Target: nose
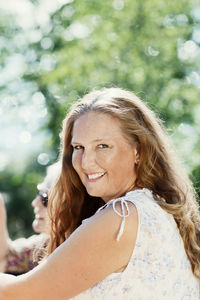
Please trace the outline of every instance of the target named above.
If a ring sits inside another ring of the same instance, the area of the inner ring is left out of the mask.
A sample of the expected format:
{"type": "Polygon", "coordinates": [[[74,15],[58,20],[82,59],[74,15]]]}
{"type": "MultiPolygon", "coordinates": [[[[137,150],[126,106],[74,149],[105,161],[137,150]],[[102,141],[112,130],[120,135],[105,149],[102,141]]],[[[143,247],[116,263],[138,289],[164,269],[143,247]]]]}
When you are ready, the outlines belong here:
{"type": "Polygon", "coordinates": [[[91,169],[95,164],[95,153],[92,151],[84,149],[84,151],[81,158],[81,165],[83,170],[91,170],[91,169]]]}
{"type": "Polygon", "coordinates": [[[32,207],[35,207],[40,205],[41,203],[41,201],[40,196],[36,196],[33,200],[32,203],[32,207]]]}

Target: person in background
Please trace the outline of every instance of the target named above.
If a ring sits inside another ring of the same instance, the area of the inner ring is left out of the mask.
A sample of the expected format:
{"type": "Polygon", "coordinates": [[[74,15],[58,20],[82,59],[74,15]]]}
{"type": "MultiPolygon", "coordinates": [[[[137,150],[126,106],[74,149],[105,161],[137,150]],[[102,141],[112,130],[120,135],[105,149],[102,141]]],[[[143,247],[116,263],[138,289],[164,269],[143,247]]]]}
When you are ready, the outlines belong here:
{"type": "Polygon", "coordinates": [[[36,267],[26,274],[16,277],[6,274],[0,274],[0,300],[65,300],[69,299],[78,300],[181,300],[199,300],[200,260],[200,217],[197,200],[192,184],[180,165],[160,121],[150,109],[138,98],[133,93],[116,88],[111,88],[92,92],[76,103],[72,107],[63,124],[61,161],[62,167],[57,183],[50,192],[48,205],[51,221],[50,241],[48,247],[48,256],[36,267]]]}
{"type": "Polygon", "coordinates": [[[37,189],[38,191],[36,197],[33,199],[32,204],[34,211],[35,216],[32,224],[33,230],[39,235],[34,235],[28,238],[20,238],[15,240],[11,240],[8,234],[6,222],[6,212],[2,196],[0,198],[0,242],[1,246],[0,255],[0,271],[6,273],[15,275],[19,275],[27,272],[34,268],[37,264],[34,258],[34,251],[38,248],[43,247],[43,245],[48,239],[48,215],[47,211],[48,199],[48,192],[52,184],[53,184],[60,169],[59,164],[55,163],[47,168],[47,174],[43,182],[37,185],[37,189]]]}
{"type": "Polygon", "coordinates": [[[5,269],[6,260],[6,256],[8,249],[8,234],[6,222],[6,210],[4,204],[2,195],[0,193],[0,272],[3,272],[5,269]]]}

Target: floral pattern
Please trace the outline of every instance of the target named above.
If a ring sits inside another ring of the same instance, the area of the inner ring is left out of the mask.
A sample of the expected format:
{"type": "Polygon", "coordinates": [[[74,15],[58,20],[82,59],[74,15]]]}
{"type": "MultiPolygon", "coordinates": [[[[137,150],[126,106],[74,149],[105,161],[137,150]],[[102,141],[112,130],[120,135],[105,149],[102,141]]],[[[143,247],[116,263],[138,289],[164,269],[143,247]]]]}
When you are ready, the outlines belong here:
{"type": "Polygon", "coordinates": [[[10,242],[9,246],[9,250],[6,257],[5,271],[3,272],[10,274],[16,275],[20,275],[25,273],[33,269],[37,264],[34,260],[34,253],[35,249],[39,249],[40,247],[45,246],[45,242],[46,242],[48,237],[44,234],[40,234],[38,235],[34,235],[28,238],[20,238],[16,240],[10,242]]]}
{"type": "MultiPolygon", "coordinates": [[[[134,248],[133,253],[128,265],[124,271],[120,273],[115,273],[111,274],[103,280],[94,286],[71,299],[76,300],[155,300],[199,300],[199,283],[197,278],[193,275],[190,262],[185,252],[183,242],[173,216],[164,211],[155,201],[151,192],[145,189],[128,192],[124,197],[109,201],[104,207],[112,205],[114,210],[116,202],[120,202],[123,207],[127,208],[130,201],[134,204],[137,210],[139,219],[139,223],[136,243],[134,248]]],[[[122,209],[122,225],[120,229],[120,235],[123,234],[123,230],[126,218],[129,216],[129,211],[124,210],[124,215],[122,209]]]]}

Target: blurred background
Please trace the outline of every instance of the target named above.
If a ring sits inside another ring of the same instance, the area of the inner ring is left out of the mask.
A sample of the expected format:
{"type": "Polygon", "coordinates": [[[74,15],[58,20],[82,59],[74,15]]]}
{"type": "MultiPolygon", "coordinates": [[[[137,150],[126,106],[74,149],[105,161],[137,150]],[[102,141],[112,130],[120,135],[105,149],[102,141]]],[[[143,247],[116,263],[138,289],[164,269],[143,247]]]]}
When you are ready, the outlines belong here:
{"type": "Polygon", "coordinates": [[[8,216],[8,224],[11,237],[28,236],[32,231],[31,225],[33,217],[31,202],[37,192],[36,185],[42,181],[46,167],[57,160],[59,149],[59,135],[64,117],[71,103],[93,88],[117,86],[133,91],[156,111],[164,122],[179,154],[198,192],[200,191],[200,29],[200,1],[192,0],[167,1],[161,0],[80,0],[0,0],[0,172],[0,189],[6,201],[8,216]]]}

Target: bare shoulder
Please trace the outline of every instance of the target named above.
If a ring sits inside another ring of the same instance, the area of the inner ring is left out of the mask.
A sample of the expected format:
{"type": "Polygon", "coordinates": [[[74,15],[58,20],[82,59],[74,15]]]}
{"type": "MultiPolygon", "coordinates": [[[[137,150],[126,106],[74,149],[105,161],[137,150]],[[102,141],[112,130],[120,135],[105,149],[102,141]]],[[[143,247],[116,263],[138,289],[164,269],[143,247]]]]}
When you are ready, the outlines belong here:
{"type": "Polygon", "coordinates": [[[132,254],[135,244],[137,236],[138,226],[138,216],[136,207],[131,203],[127,203],[128,207],[128,212],[125,207],[125,216],[123,219],[123,214],[121,204],[120,202],[115,204],[115,210],[112,205],[112,204],[98,212],[92,217],[82,224],[74,234],[79,236],[79,242],[82,238],[88,246],[88,252],[90,252],[94,245],[94,249],[98,248],[97,254],[100,251],[105,257],[105,261],[108,260],[112,263],[112,272],[116,272],[118,270],[123,270],[128,263],[132,254]],[[119,241],[116,240],[121,229],[122,232],[119,241]]]}
{"type": "Polygon", "coordinates": [[[96,231],[97,230],[100,235],[107,236],[111,240],[116,241],[118,233],[122,224],[124,218],[124,228],[120,240],[122,243],[126,238],[134,240],[134,236],[137,232],[138,222],[138,216],[136,207],[131,202],[127,202],[127,206],[122,206],[121,201],[115,203],[115,205],[111,204],[98,212],[91,218],[85,222],[84,226],[87,226],[87,230],[92,230],[96,231]]]}

